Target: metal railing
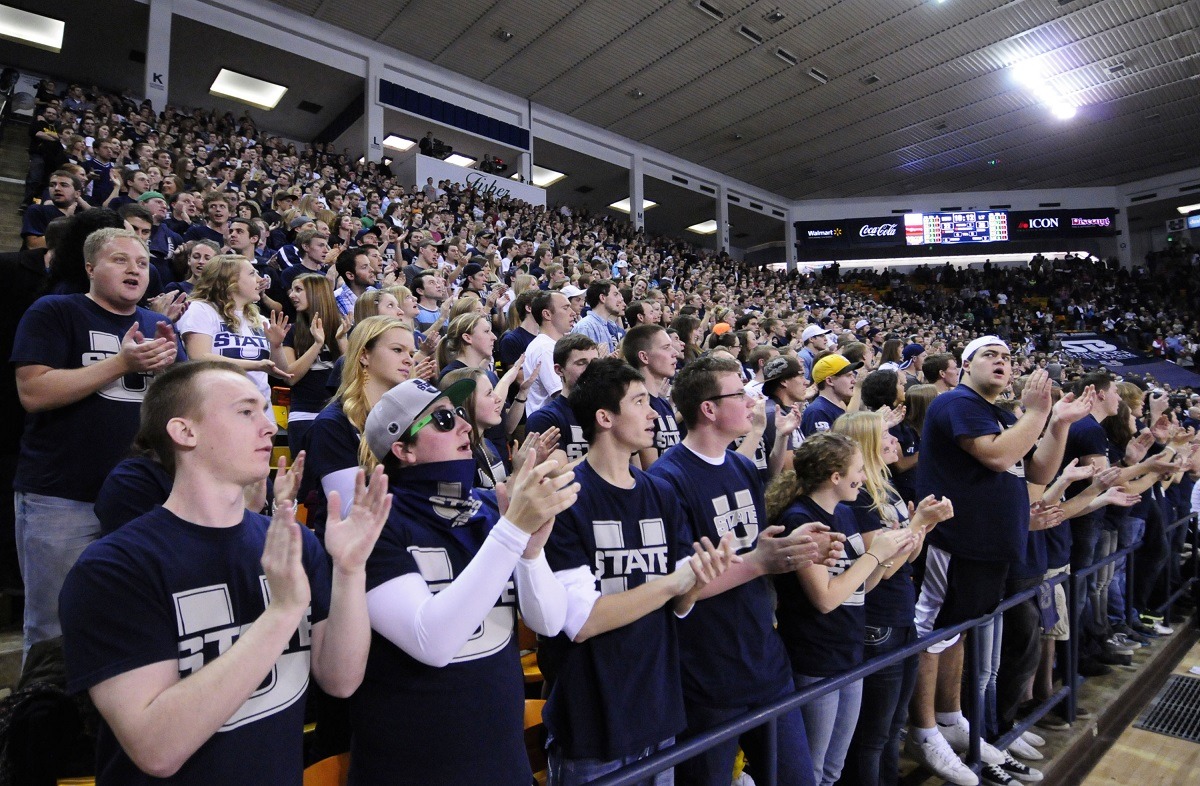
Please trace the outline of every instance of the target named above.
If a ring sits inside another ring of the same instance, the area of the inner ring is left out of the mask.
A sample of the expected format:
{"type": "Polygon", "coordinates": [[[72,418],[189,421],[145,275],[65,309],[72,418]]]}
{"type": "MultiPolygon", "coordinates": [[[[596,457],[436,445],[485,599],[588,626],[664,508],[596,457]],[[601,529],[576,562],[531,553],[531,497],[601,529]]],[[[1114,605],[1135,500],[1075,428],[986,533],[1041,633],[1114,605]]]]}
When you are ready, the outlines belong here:
{"type": "MultiPolygon", "coordinates": [[[[982,626],[991,625],[1007,610],[1036,596],[1042,588],[1067,583],[1068,609],[1076,610],[1076,599],[1086,592],[1086,578],[1122,558],[1131,557],[1142,542],[1138,541],[1116,551],[1077,573],[1057,575],[1039,585],[1005,598],[992,613],[948,628],[936,630],[914,642],[889,654],[868,660],[846,673],[820,681],[793,694],[757,708],[594,781],[594,786],[632,786],[716,746],[761,726],[767,726],[766,762],[756,763],[755,782],[760,786],[776,786],[777,755],[775,727],[777,719],[809,702],[925,650],[933,645],[982,626]]],[[[1003,749],[1065,699],[1064,716],[1068,722],[1075,722],[1078,706],[1077,684],[1080,634],[1080,616],[1072,612],[1070,622],[1071,633],[1067,648],[1068,660],[1063,686],[993,743],[1003,749]]],[[[984,698],[979,679],[984,663],[980,636],[967,636],[964,668],[965,684],[978,687],[963,693],[963,712],[970,725],[970,744],[966,761],[977,773],[979,769],[980,731],[983,727],[984,698]]],[[[1192,574],[1174,594],[1169,592],[1162,608],[1169,617],[1171,606],[1200,580],[1200,526],[1196,514],[1190,513],[1165,527],[1167,537],[1178,528],[1190,524],[1195,548],[1192,574]]],[[[1125,559],[1127,599],[1133,587],[1134,559],[1125,559]]],[[[1164,568],[1164,582],[1170,580],[1164,568]]]]}

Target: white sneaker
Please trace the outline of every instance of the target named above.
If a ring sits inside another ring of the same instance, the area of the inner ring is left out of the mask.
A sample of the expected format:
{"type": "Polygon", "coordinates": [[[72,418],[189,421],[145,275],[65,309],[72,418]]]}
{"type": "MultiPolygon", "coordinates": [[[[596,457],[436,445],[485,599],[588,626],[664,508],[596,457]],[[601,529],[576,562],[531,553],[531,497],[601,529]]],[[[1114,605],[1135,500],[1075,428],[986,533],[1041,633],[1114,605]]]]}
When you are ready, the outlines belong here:
{"type": "Polygon", "coordinates": [[[1037,747],[1042,747],[1046,745],[1046,740],[1034,732],[1026,730],[1028,731],[1022,732],[1020,739],[1032,746],[1037,747]]]}
{"type": "MultiPolygon", "coordinates": [[[[938,723],[938,729],[948,742],[953,750],[958,753],[967,753],[969,746],[969,722],[964,718],[960,718],[956,724],[948,726],[938,723]]],[[[1004,764],[1005,759],[1001,752],[985,740],[980,739],[980,757],[983,764],[996,765],[1004,764]]]]}
{"type": "Polygon", "coordinates": [[[908,755],[920,765],[931,771],[936,775],[958,786],[979,786],[979,777],[956,756],[944,736],[936,734],[924,743],[918,743],[911,732],[906,740],[905,749],[908,755]]]}
{"type": "Polygon", "coordinates": [[[1024,782],[1039,782],[1043,780],[1044,776],[1040,770],[1028,766],[1016,760],[1008,751],[1004,751],[1005,761],[1000,767],[1012,778],[1024,782]]]}
{"type": "Polygon", "coordinates": [[[1008,751],[1018,757],[1029,760],[1040,760],[1044,758],[1043,754],[1035,747],[1019,737],[1009,745],[1008,751]]]}

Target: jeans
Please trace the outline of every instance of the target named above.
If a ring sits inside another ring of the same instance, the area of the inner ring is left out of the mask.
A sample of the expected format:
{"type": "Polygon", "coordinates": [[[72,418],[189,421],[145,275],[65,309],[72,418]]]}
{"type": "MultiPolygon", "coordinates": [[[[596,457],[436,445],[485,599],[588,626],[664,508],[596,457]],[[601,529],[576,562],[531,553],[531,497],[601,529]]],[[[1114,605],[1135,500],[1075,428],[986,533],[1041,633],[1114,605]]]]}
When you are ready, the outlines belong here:
{"type": "Polygon", "coordinates": [[[986,739],[997,736],[997,682],[1003,634],[1003,616],[995,619],[991,626],[984,625],[971,630],[970,635],[980,637],[980,647],[981,659],[979,681],[973,688],[982,698],[982,707],[983,727],[980,734],[986,739]]]}
{"type": "MultiPolygon", "coordinates": [[[[548,786],[578,786],[595,780],[605,775],[645,758],[674,744],[673,737],[632,755],[614,760],[586,759],[568,759],[563,757],[558,746],[551,744],[548,753],[548,786]]],[[[637,786],[674,786],[674,770],[668,769],[645,781],[640,782],[637,786]]],[[[728,778],[732,780],[732,762],[728,778]]]]}
{"type": "MultiPolygon", "coordinates": [[[[846,759],[842,783],[892,786],[898,782],[898,764],[900,749],[900,735],[907,721],[908,707],[915,686],[918,656],[913,655],[864,678],[859,718],[846,759]]],[[[865,659],[871,659],[888,655],[915,641],[917,637],[915,626],[895,627],[868,627],[865,642],[865,659]]]]}
{"type": "MultiPolygon", "coordinates": [[[[1126,562],[1130,557],[1123,557],[1116,563],[1112,581],[1109,586],[1108,599],[1108,613],[1110,621],[1114,624],[1126,624],[1130,622],[1130,608],[1127,599],[1132,588],[1126,586],[1126,562]]],[[[1117,526],[1117,549],[1123,549],[1142,539],[1145,531],[1146,523],[1144,519],[1127,516],[1117,526]]]]}
{"type": "Polygon", "coordinates": [[[1164,500],[1151,499],[1146,508],[1146,526],[1142,546],[1134,552],[1135,564],[1134,586],[1131,593],[1135,613],[1140,612],[1149,612],[1153,607],[1153,597],[1160,588],[1161,575],[1168,558],[1168,551],[1164,506],[1164,500]]]}
{"type": "MultiPolygon", "coordinates": [[[[815,779],[820,786],[831,786],[839,780],[846,755],[857,723],[862,696],[863,684],[860,680],[805,704],[801,707],[808,738],[815,779]]],[[[821,681],[826,678],[795,674],[795,681],[798,688],[803,689],[821,681]]]]}
{"type": "MultiPolygon", "coordinates": [[[[740,739],[732,739],[677,765],[676,770],[680,782],[689,786],[729,786],[739,743],[746,755],[747,765],[752,777],[765,767],[767,735],[765,726],[744,733],[740,739]]],[[[777,786],[809,786],[813,784],[813,770],[802,712],[798,709],[776,719],[777,761],[777,786]]],[[[715,708],[685,701],[688,723],[687,737],[694,737],[724,722],[745,714],[751,707],[715,708]]],[[[796,691],[791,681],[775,699],[790,695],[796,691]]]]}
{"type": "Polygon", "coordinates": [[[59,595],[68,572],[88,545],[100,537],[100,525],[91,503],[16,491],[14,498],[18,555],[25,586],[24,635],[24,652],[26,656],[32,644],[62,636],[59,618],[59,595]]]}

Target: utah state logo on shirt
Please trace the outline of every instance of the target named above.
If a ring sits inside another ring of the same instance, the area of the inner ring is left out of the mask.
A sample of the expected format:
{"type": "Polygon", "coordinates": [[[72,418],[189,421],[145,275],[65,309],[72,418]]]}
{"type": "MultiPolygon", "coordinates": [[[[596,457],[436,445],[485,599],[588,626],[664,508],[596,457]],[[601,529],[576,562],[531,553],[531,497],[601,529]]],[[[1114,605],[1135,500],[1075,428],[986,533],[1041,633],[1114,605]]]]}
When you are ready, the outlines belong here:
{"type": "MultiPolygon", "coordinates": [[[[152,378],[152,374],[135,372],[123,376],[107,384],[96,393],[102,398],[120,402],[141,403],[152,378]]],[[[89,344],[90,350],[81,357],[81,365],[85,367],[96,364],[120,353],[121,337],[104,331],[89,330],[89,344]]]]}
{"type": "Polygon", "coordinates": [[[592,521],[593,533],[596,546],[595,559],[595,572],[600,581],[601,595],[615,594],[640,585],[650,577],[666,576],[670,571],[668,548],[664,521],[660,518],[639,519],[637,525],[640,536],[637,543],[627,543],[626,532],[620,520],[592,521]]]}

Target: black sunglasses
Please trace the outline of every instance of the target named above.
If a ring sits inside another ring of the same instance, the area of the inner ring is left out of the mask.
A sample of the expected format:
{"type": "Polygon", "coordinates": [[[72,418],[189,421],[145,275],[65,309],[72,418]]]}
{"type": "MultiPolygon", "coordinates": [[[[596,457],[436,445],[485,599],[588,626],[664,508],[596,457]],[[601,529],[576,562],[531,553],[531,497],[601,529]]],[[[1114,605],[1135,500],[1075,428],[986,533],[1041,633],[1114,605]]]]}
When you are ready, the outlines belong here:
{"type": "Polygon", "coordinates": [[[460,406],[453,409],[440,409],[432,411],[426,416],[413,423],[406,434],[406,439],[413,439],[419,431],[431,423],[442,432],[450,432],[455,428],[456,418],[460,418],[469,423],[468,412],[460,406]]]}

